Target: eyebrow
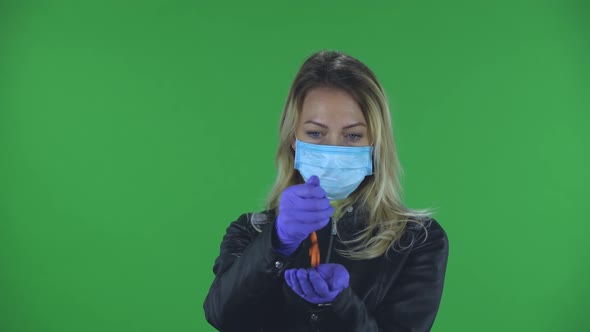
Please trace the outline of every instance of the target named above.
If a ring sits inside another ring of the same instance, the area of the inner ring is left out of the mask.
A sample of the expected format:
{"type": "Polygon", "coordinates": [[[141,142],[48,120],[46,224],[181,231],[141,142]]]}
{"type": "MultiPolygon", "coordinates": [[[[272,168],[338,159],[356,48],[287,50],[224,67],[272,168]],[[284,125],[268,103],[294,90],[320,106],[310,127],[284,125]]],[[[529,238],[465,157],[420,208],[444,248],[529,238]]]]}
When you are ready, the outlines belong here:
{"type": "MultiPolygon", "coordinates": [[[[366,124],[365,124],[361,122],[357,122],[346,126],[341,129],[347,129],[358,126],[362,126],[366,127],[366,124]]],[[[309,123],[314,124],[323,128],[328,128],[328,126],[318,122],[311,120],[309,120],[303,123],[305,124],[309,123]]]]}

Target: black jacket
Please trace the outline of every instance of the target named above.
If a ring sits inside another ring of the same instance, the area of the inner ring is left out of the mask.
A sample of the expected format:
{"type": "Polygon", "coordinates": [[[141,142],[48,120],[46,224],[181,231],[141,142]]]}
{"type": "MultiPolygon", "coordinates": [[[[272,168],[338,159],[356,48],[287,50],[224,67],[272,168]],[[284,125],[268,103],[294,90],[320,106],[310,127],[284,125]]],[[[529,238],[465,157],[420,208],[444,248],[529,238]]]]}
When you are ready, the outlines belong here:
{"type": "Polygon", "coordinates": [[[337,223],[339,235],[333,235],[332,222],[317,232],[321,255],[321,263],[341,263],[350,273],[350,284],[330,305],[315,305],[304,300],[291,290],[284,281],[283,274],[285,269],[311,266],[308,252],[309,240],[304,241],[295,254],[289,258],[282,256],[274,250],[277,240],[274,224],[275,216],[270,212],[244,214],[230,224],[221,244],[221,251],[215,262],[213,269],[215,277],[204,303],[205,316],[209,323],[221,331],[385,331],[429,331],[434,321],[442,294],[448,254],[448,242],[446,234],[437,221],[431,218],[423,221],[427,230],[410,222],[399,245],[408,249],[390,250],[387,255],[368,260],[350,260],[339,255],[333,248],[345,248],[339,239],[350,239],[363,223],[364,214],[357,209],[350,208],[337,223]]]}

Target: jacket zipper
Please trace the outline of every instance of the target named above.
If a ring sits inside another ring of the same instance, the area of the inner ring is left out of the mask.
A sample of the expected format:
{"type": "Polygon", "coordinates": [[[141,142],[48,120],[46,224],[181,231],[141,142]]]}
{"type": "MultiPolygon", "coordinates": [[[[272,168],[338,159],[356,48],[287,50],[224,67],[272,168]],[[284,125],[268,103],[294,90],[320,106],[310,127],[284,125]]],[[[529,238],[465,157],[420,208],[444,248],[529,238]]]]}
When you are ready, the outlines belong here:
{"type": "Polygon", "coordinates": [[[333,245],[333,241],[336,234],[337,234],[336,225],[335,220],[334,222],[333,218],[330,218],[332,224],[331,227],[331,232],[329,244],[327,253],[325,263],[329,263],[331,255],[333,245]]]}

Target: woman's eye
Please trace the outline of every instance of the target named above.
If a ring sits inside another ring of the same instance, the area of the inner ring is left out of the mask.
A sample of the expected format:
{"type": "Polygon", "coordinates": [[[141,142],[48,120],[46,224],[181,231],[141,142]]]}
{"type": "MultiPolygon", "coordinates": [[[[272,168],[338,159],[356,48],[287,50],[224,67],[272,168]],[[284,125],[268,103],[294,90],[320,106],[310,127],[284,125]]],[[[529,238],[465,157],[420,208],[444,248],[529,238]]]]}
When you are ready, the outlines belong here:
{"type": "Polygon", "coordinates": [[[347,138],[350,140],[355,141],[360,140],[362,137],[362,135],[358,134],[347,134],[347,138]]]}
{"type": "Polygon", "coordinates": [[[313,138],[319,138],[321,135],[322,134],[318,131],[309,131],[307,132],[308,136],[309,136],[313,138]]]}

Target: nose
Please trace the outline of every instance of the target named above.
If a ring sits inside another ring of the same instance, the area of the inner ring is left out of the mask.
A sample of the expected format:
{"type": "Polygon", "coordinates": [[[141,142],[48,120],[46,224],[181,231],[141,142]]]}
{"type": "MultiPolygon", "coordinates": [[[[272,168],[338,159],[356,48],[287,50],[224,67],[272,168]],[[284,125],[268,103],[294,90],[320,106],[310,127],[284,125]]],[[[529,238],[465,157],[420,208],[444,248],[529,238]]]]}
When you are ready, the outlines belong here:
{"type": "Polygon", "coordinates": [[[340,136],[338,134],[334,133],[330,133],[330,134],[326,136],[326,139],[324,144],[336,146],[343,145],[343,143],[340,136]]]}

